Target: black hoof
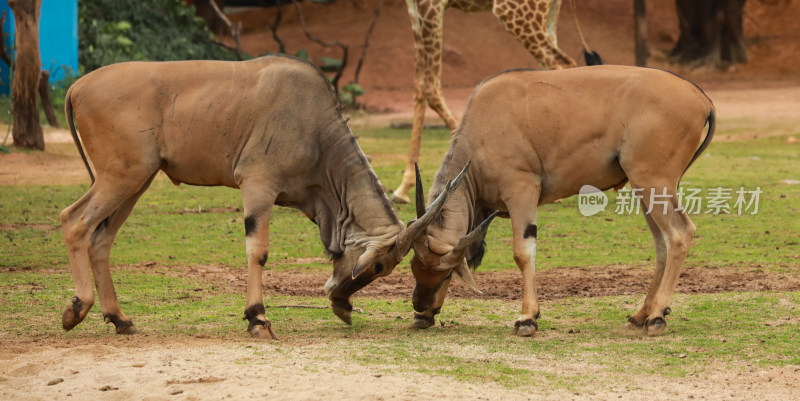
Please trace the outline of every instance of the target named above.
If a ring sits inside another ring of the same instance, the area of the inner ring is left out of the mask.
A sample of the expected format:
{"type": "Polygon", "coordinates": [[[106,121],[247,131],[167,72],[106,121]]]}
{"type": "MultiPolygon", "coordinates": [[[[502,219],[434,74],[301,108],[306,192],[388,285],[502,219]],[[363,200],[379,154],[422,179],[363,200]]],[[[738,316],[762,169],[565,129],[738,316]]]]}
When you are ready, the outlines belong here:
{"type": "Polygon", "coordinates": [[[138,332],[131,320],[125,320],[121,319],[118,315],[114,314],[103,314],[105,323],[113,323],[115,326],[115,330],[117,334],[137,334],[138,332]]]}
{"type": "Polygon", "coordinates": [[[245,309],[243,320],[248,320],[249,324],[247,330],[253,338],[270,339],[278,340],[271,327],[271,322],[264,317],[265,311],[263,304],[258,303],[250,306],[245,309]]]}
{"type": "Polygon", "coordinates": [[[411,328],[418,329],[425,329],[430,327],[435,324],[435,318],[428,316],[419,314],[415,314],[413,324],[412,322],[411,328]]]}
{"type": "Polygon", "coordinates": [[[538,325],[536,321],[532,319],[527,319],[523,321],[516,321],[514,329],[511,333],[517,336],[524,337],[531,336],[538,331],[538,325]]]}
{"type": "Polygon", "coordinates": [[[651,319],[646,322],[646,331],[647,335],[653,336],[661,334],[666,328],[666,320],[662,317],[658,317],[651,319]]]}
{"type": "Polygon", "coordinates": [[[263,339],[267,339],[278,340],[278,338],[273,331],[271,325],[271,321],[265,321],[258,320],[250,323],[247,330],[251,337],[256,338],[263,339]]]}

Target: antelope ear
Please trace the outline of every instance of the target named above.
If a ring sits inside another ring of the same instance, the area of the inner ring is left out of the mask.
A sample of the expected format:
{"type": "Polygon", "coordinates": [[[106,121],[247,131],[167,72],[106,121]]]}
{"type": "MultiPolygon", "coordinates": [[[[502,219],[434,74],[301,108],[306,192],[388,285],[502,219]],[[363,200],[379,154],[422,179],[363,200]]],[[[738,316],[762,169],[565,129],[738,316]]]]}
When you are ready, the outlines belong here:
{"type": "Polygon", "coordinates": [[[373,247],[367,247],[367,249],[358,259],[352,271],[351,276],[352,280],[356,278],[364,272],[369,265],[374,259],[377,253],[377,249],[373,247]]]}
{"type": "Polygon", "coordinates": [[[466,260],[462,260],[462,262],[457,265],[455,269],[456,274],[469,288],[473,290],[479,294],[484,294],[477,287],[472,276],[471,272],[466,263],[466,260]]]}

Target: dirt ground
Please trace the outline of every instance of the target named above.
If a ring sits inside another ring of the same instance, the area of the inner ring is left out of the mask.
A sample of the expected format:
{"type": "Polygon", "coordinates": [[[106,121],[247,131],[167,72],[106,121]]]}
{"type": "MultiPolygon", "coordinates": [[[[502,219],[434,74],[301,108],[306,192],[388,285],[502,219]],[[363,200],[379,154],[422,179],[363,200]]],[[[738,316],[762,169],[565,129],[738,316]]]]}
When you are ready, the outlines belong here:
{"type": "MultiPolygon", "coordinates": [[[[617,379],[609,376],[608,385],[575,393],[543,389],[535,393],[511,390],[489,383],[471,384],[446,378],[346,364],[335,357],[339,343],[324,340],[298,348],[289,358],[280,342],[257,342],[246,339],[168,339],[146,336],[120,337],[111,335],[98,339],[54,339],[0,343],[0,399],[18,400],[65,399],[180,399],[184,400],[238,398],[301,399],[337,398],[378,400],[443,399],[710,399],[795,399],[800,386],[800,367],[733,369],[714,365],[701,374],[681,378],[653,377],[635,387],[614,386],[617,379]]],[[[741,140],[800,132],[800,45],[800,2],[787,0],[749,0],[745,12],[745,30],[751,62],[722,73],[708,68],[692,69],[668,65],[664,56],[678,37],[673,1],[647,0],[651,65],[675,70],[701,84],[716,104],[720,126],[745,126],[745,134],[717,136],[716,141],[741,140]]],[[[490,13],[466,13],[450,10],[445,15],[444,93],[452,112],[461,115],[474,85],[490,74],[512,67],[535,67],[535,62],[490,13]]],[[[370,46],[361,81],[368,92],[360,99],[371,113],[353,118],[353,126],[387,125],[392,121],[410,121],[413,74],[413,44],[404,1],[387,0],[370,46]]],[[[652,276],[652,268],[643,266],[563,267],[537,273],[540,299],[644,293],[652,276]]],[[[578,1],[578,15],[588,41],[609,63],[633,64],[632,13],[629,0],[578,1]]],[[[732,268],[687,268],[679,281],[678,292],[689,294],[734,291],[800,291],[800,278],[755,265],[732,268]]],[[[84,168],[76,154],[15,153],[10,155],[0,154],[0,185],[89,184],[84,168]]],[[[304,2],[306,18],[312,32],[328,40],[338,39],[351,44],[350,65],[355,65],[374,4],[366,0],[345,0],[336,8],[304,2]],[[323,26],[324,21],[336,21],[337,25],[323,26]]],[[[508,300],[520,300],[519,272],[483,272],[479,270],[474,277],[483,295],[474,294],[458,281],[451,288],[450,297],[508,300]]],[[[320,296],[328,273],[272,270],[264,273],[265,294],[320,296]]],[[[211,265],[169,269],[144,265],[119,267],[199,279],[244,293],[244,271],[211,265]]],[[[244,26],[243,46],[250,54],[260,54],[278,49],[265,25],[274,15],[274,9],[264,9],[231,15],[244,26]]],[[[358,297],[409,298],[414,282],[408,270],[401,270],[365,288],[358,297]]],[[[303,37],[294,8],[287,5],[280,33],[291,53],[304,47],[313,57],[339,55],[310,43],[303,37]]],[[[581,47],[565,0],[559,30],[559,45],[576,58],[581,47]]],[[[580,371],[587,367],[542,360],[536,364],[558,371],[580,371]]],[[[47,129],[48,144],[72,142],[67,131],[47,129]]],[[[351,68],[342,82],[353,80],[351,68]]],[[[0,230],[15,228],[0,221],[0,230]]]]}
{"type": "MultiPolygon", "coordinates": [[[[562,267],[537,272],[537,292],[541,300],[551,300],[573,297],[591,297],[636,294],[645,294],[654,274],[652,266],[620,266],[594,267],[562,267]]],[[[680,278],[677,292],[687,294],[715,293],[737,291],[800,291],[800,278],[795,274],[770,272],[755,264],[749,267],[722,267],[718,268],[686,267],[680,278]]],[[[519,302],[522,295],[519,272],[515,270],[484,272],[479,270],[474,273],[475,282],[483,294],[477,294],[459,281],[453,281],[447,298],[478,299],[493,299],[519,302]]],[[[331,273],[322,271],[266,270],[263,278],[264,294],[269,295],[324,297],[323,285],[331,273]]],[[[124,266],[118,268],[199,280],[232,291],[242,293],[246,292],[246,275],[244,270],[213,266],[166,268],[148,265],[124,266]]],[[[407,268],[400,268],[395,272],[374,282],[357,293],[356,297],[410,299],[414,284],[413,276],[407,268]]]]}
{"type": "MultiPolygon", "coordinates": [[[[456,400],[525,400],[532,399],[555,400],[610,400],[664,400],[687,399],[722,400],[739,399],[794,400],[800,387],[800,368],[792,366],[777,368],[753,368],[747,373],[735,373],[721,367],[712,367],[706,373],[677,379],[654,377],[639,385],[596,388],[571,391],[542,388],[528,392],[512,390],[489,383],[476,384],[411,372],[397,373],[390,368],[368,368],[343,362],[335,356],[339,345],[334,341],[305,346],[288,357],[279,344],[242,340],[189,339],[176,341],[138,337],[111,337],[102,341],[71,340],[58,345],[35,346],[33,350],[22,354],[0,351],[0,399],[15,400],[184,400],[229,399],[311,400],[328,399],[376,400],[420,400],[433,399],[456,400]]],[[[535,356],[528,362],[552,371],[586,372],[587,366],[549,360],[537,360],[535,356]]]]}

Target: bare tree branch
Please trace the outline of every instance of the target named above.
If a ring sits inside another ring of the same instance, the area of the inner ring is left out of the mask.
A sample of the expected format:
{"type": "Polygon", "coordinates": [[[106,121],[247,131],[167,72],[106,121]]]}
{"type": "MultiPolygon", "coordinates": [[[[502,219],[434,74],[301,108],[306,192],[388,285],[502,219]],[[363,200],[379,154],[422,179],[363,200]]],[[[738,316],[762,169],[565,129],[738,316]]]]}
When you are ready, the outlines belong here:
{"type": "Polygon", "coordinates": [[[279,53],[286,53],[285,46],[284,42],[279,36],[277,32],[282,19],[282,12],[283,0],[277,0],[276,11],[276,15],[275,19],[272,24],[269,25],[270,31],[271,29],[273,39],[279,44],[279,53]]]}
{"type": "Polygon", "coordinates": [[[238,24],[234,25],[220,9],[216,2],[212,0],[210,3],[212,7],[220,19],[227,25],[236,44],[234,50],[237,56],[238,60],[243,60],[243,53],[241,49],[240,36],[242,26],[240,21],[238,24]]]}
{"type": "MultiPolygon", "coordinates": [[[[328,306],[306,305],[267,305],[263,306],[267,309],[274,308],[291,308],[312,309],[327,309],[331,308],[328,306]]],[[[352,312],[363,313],[363,309],[359,308],[353,308],[352,312]]]]}
{"type": "Polygon", "coordinates": [[[332,84],[338,96],[339,90],[338,83],[347,64],[348,52],[348,46],[338,41],[330,42],[326,42],[312,35],[308,30],[299,2],[296,0],[291,0],[296,7],[301,25],[305,34],[308,39],[326,48],[333,47],[340,47],[342,50],[342,62],[341,66],[337,71],[332,80],[332,84]]]}
{"type": "Polygon", "coordinates": [[[59,123],[56,117],[49,92],[49,72],[46,70],[41,70],[40,75],[38,89],[40,101],[40,105],[47,119],[49,125],[56,128],[60,128],[59,123]]]}
{"type": "MultiPolygon", "coordinates": [[[[5,42],[4,38],[0,38],[0,57],[9,67],[13,67],[11,59],[7,52],[5,48],[5,42]]],[[[3,28],[5,26],[6,14],[6,10],[3,10],[2,15],[0,18],[0,28],[3,28]]]]}
{"type": "Polygon", "coordinates": [[[363,46],[362,47],[362,52],[356,67],[354,78],[354,82],[357,83],[359,82],[360,73],[364,60],[366,56],[369,45],[369,40],[375,27],[380,15],[383,2],[383,0],[376,0],[376,7],[374,11],[374,17],[366,33],[363,46]]]}

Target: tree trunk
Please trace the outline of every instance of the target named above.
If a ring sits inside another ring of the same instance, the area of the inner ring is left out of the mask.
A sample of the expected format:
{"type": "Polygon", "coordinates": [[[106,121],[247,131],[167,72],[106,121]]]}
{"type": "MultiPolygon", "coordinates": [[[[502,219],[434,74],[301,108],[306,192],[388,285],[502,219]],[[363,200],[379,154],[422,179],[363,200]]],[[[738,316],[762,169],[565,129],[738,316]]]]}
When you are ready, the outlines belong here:
{"type": "Polygon", "coordinates": [[[38,90],[41,107],[45,114],[49,125],[56,128],[60,128],[58,120],[56,117],[51,99],[49,93],[49,72],[46,70],[41,70],[40,76],[38,90]]]}
{"type": "Polygon", "coordinates": [[[37,101],[37,95],[41,66],[39,47],[39,32],[38,28],[41,0],[9,0],[9,4],[14,14],[15,26],[16,59],[12,87],[13,127],[12,132],[15,145],[26,148],[44,150],[45,146],[43,132],[39,122],[39,113],[37,101]]]}
{"type": "Polygon", "coordinates": [[[634,10],[635,36],[634,34],[635,42],[635,49],[636,65],[642,67],[647,67],[647,61],[648,52],[647,43],[647,25],[645,0],[634,0],[634,10]]]}
{"type": "Polygon", "coordinates": [[[694,64],[698,65],[711,64],[723,67],[747,62],[747,53],[743,36],[743,11],[746,0],[676,0],[676,7],[679,20],[680,36],[678,42],[669,54],[671,60],[684,64],[694,64]]]}

